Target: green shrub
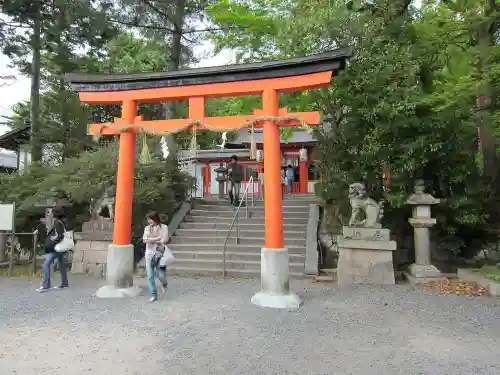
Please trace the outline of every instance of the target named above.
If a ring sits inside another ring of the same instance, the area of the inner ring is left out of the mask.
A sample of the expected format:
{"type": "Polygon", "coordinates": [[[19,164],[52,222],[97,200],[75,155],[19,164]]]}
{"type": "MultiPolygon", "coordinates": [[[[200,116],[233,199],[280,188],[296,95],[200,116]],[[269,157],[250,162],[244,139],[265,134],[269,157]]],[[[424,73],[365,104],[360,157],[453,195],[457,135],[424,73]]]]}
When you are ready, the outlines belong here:
{"type": "MultiPolygon", "coordinates": [[[[60,166],[52,166],[40,164],[33,164],[21,174],[4,175],[0,177],[0,201],[9,203],[16,202],[16,232],[32,231],[37,225],[36,216],[44,212],[43,208],[36,208],[37,203],[44,201],[49,195],[52,188],[57,189],[59,197],[69,199],[73,205],[67,212],[71,222],[77,231],[83,222],[89,219],[89,206],[91,198],[99,198],[109,184],[115,184],[116,178],[118,144],[113,142],[95,150],[83,153],[77,158],[69,159],[60,166]]],[[[169,220],[186,197],[193,184],[193,178],[180,171],[176,161],[169,159],[165,161],[156,159],[147,165],[136,163],[135,170],[134,204],[133,211],[133,234],[139,235],[144,227],[146,213],[151,210],[155,210],[169,220]]]]}

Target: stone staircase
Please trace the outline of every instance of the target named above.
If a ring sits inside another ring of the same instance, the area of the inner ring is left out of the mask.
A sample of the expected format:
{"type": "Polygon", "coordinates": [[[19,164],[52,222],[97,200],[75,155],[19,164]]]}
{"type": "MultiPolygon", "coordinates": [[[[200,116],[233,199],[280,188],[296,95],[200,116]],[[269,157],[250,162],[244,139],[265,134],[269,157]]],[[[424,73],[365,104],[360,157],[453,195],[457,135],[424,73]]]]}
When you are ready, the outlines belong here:
{"type": "MultiPolygon", "coordinates": [[[[172,237],[169,245],[176,259],[168,270],[168,275],[197,276],[223,276],[223,244],[234,215],[234,209],[225,201],[211,200],[213,201],[195,201],[193,208],[172,237]]],[[[245,207],[240,208],[239,219],[239,227],[240,239],[238,244],[235,243],[236,223],[226,246],[226,275],[232,277],[260,277],[260,259],[261,249],[264,245],[264,206],[262,201],[256,199],[254,208],[249,201],[249,219],[245,214],[245,207]]],[[[313,197],[309,196],[291,196],[284,199],[283,206],[285,246],[289,251],[291,277],[304,277],[303,273],[305,256],[306,233],[309,210],[309,204],[318,202],[313,197]]]]}

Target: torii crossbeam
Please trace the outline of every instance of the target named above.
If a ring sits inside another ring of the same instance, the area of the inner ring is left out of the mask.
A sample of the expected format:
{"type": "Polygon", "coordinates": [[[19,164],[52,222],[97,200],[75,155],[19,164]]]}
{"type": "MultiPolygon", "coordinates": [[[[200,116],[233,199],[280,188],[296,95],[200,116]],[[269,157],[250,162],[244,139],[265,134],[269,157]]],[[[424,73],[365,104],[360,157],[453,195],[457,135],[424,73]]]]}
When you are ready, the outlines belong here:
{"type": "Polygon", "coordinates": [[[313,112],[288,113],[287,108],[279,108],[278,99],[279,93],[329,87],[333,74],[344,68],[346,59],[350,57],[351,49],[345,48],[303,58],[219,67],[193,69],[164,73],[147,73],[123,75],[90,75],[68,74],[67,79],[79,95],[82,102],[93,104],[122,104],[122,116],[113,124],[93,124],[88,126],[89,134],[119,135],[120,139],[116,191],[115,216],[113,243],[108,250],[107,281],[110,286],[117,288],[132,288],[133,248],[131,244],[132,212],[132,198],[134,185],[135,139],[137,132],[176,132],[193,125],[199,130],[229,131],[241,128],[242,124],[250,122],[256,127],[262,127],[264,139],[265,197],[265,246],[262,250],[261,272],[262,290],[251,299],[253,303],[263,306],[283,308],[298,307],[300,300],[289,290],[288,261],[288,250],[284,248],[281,184],[280,126],[296,127],[303,124],[316,125],[320,120],[320,113],[313,112]],[[262,98],[262,109],[255,110],[252,116],[206,117],[205,98],[237,96],[259,94],[262,98]],[[148,121],[137,115],[137,103],[160,102],[172,100],[189,100],[189,118],[148,121]]]}

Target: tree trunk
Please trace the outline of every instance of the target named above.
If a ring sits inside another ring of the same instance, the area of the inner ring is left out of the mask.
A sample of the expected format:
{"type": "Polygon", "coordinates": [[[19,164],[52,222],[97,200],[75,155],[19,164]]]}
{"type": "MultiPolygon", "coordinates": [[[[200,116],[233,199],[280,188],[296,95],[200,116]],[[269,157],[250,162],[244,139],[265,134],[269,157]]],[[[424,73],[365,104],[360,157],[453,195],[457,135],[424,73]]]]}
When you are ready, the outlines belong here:
{"type": "MultiPolygon", "coordinates": [[[[476,98],[476,103],[478,110],[478,128],[479,144],[483,159],[483,173],[487,183],[491,190],[490,221],[497,223],[500,219],[499,209],[500,205],[500,167],[498,149],[498,143],[491,125],[491,120],[494,115],[496,105],[495,100],[494,89],[491,82],[487,80],[476,98]]],[[[491,62],[491,52],[492,48],[495,44],[495,38],[498,28],[498,24],[495,19],[499,6],[495,0],[484,0],[484,20],[480,26],[477,35],[477,40],[480,51],[479,65],[478,68],[480,74],[487,75],[489,71],[491,62]]]]}
{"type": "Polygon", "coordinates": [[[71,131],[69,119],[67,114],[66,103],[66,90],[64,78],[64,73],[61,67],[61,74],[59,78],[59,90],[60,106],[60,116],[63,134],[62,144],[63,146],[61,154],[61,162],[63,162],[68,158],[74,156],[74,150],[72,149],[71,138],[71,131]]]}
{"type": "MultiPolygon", "coordinates": [[[[169,50],[167,50],[167,70],[170,71],[178,70],[181,64],[182,43],[181,42],[184,23],[186,0],[176,0],[173,18],[173,28],[174,32],[172,35],[172,42],[169,50]]],[[[169,119],[174,117],[176,112],[175,102],[171,101],[167,101],[164,104],[165,119],[169,119]]],[[[174,158],[177,154],[177,144],[173,135],[168,135],[166,139],[170,154],[174,158]]]]}
{"type": "Polygon", "coordinates": [[[33,56],[32,61],[31,91],[30,122],[31,120],[30,139],[30,144],[31,158],[32,162],[37,162],[42,160],[42,143],[40,137],[40,80],[41,58],[41,0],[35,0],[33,6],[34,10],[33,19],[34,24],[33,29],[33,34],[31,43],[33,56]]]}
{"type": "Polygon", "coordinates": [[[66,6],[63,1],[57,1],[58,15],[57,28],[59,33],[58,48],[57,52],[59,65],[59,85],[60,117],[62,133],[62,137],[61,142],[63,147],[61,151],[61,160],[62,162],[73,155],[73,152],[71,142],[71,135],[70,122],[68,116],[66,97],[66,88],[64,76],[67,71],[65,64],[66,59],[62,35],[64,31],[67,27],[66,22],[66,6]]]}
{"type": "MultiPolygon", "coordinates": [[[[498,163],[497,143],[490,125],[488,121],[495,107],[493,91],[490,82],[485,82],[485,86],[479,94],[476,101],[479,113],[479,125],[478,123],[480,146],[483,156],[483,172],[485,177],[493,183],[496,177],[499,168],[498,163]]],[[[486,20],[491,20],[491,22],[483,22],[477,36],[480,50],[479,71],[484,74],[488,71],[490,64],[490,53],[494,43],[495,35],[497,28],[495,22],[491,19],[498,8],[495,0],[486,0],[484,15],[486,20]]]]}

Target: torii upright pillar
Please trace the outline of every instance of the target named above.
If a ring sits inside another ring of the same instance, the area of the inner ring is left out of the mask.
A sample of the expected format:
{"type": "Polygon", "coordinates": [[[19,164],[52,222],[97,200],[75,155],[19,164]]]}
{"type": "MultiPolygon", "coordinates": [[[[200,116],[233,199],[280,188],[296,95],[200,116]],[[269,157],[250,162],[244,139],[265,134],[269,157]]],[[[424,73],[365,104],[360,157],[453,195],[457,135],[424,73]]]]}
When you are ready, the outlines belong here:
{"type": "MultiPolygon", "coordinates": [[[[120,132],[118,162],[114,221],[113,243],[108,247],[106,276],[107,284],[99,289],[95,294],[100,298],[119,298],[127,296],[132,297],[141,294],[141,289],[133,285],[134,261],[134,247],[131,243],[132,221],[132,199],[134,187],[134,174],[136,147],[136,132],[120,132]]],[[[137,102],[133,100],[124,100],[122,106],[122,115],[121,122],[131,124],[135,121],[137,112],[137,102]]]]}
{"type": "MultiPolygon", "coordinates": [[[[263,124],[264,146],[264,168],[266,172],[264,204],[265,210],[265,246],[261,251],[261,290],[252,297],[251,302],[256,305],[264,307],[297,309],[301,304],[300,298],[290,291],[289,280],[289,258],[288,249],[284,248],[283,212],[281,186],[281,160],[279,123],[268,121],[263,124]]],[[[279,116],[278,92],[273,89],[265,89],[262,94],[263,112],[265,116],[279,116]]]]}

